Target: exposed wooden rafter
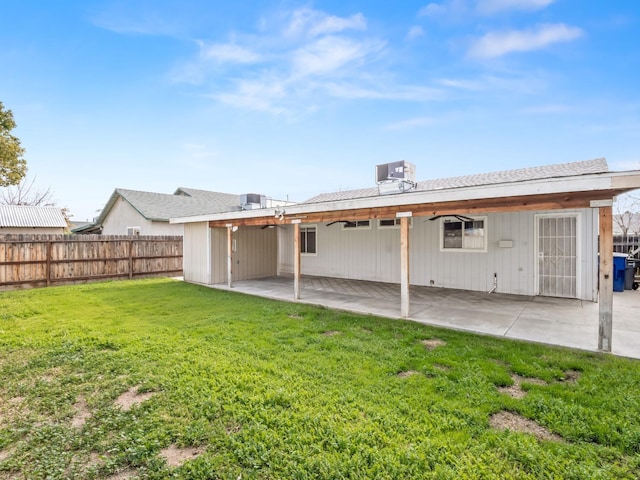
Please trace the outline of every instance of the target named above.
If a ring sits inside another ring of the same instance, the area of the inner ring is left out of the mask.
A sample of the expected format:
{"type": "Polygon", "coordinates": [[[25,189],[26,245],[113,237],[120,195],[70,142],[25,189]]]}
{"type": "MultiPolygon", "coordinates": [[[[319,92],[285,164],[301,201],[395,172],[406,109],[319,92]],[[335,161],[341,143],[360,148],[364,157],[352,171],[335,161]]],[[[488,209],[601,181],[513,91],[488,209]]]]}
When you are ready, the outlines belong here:
{"type": "Polygon", "coordinates": [[[218,220],[209,222],[209,227],[224,227],[230,223],[236,226],[263,226],[278,223],[283,225],[292,223],[292,220],[299,220],[303,223],[314,223],[376,219],[394,218],[398,212],[411,211],[413,216],[462,215],[541,210],[551,210],[581,208],[589,208],[591,200],[599,200],[610,199],[621,192],[614,190],[599,190],[595,191],[572,192],[466,200],[462,200],[431,203],[421,203],[406,205],[358,208],[345,210],[331,210],[290,215],[286,214],[274,222],[274,217],[239,217],[235,219],[218,220]]]}

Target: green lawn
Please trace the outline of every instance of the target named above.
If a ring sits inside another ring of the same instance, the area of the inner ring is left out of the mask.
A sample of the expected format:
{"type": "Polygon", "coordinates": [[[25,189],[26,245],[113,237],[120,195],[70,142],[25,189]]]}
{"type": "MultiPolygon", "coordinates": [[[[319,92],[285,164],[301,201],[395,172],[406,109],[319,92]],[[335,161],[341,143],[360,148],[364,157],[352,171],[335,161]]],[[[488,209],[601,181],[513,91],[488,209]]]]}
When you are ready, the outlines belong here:
{"type": "Polygon", "coordinates": [[[9,478],[185,478],[269,479],[412,478],[640,478],[640,363],[634,360],[461,333],[411,323],[255,298],[173,281],[155,279],[0,293],[0,479],[9,478]],[[557,438],[545,441],[530,433],[492,428],[492,415],[507,411],[532,420],[557,438]],[[167,447],[199,447],[179,466],[170,466],[163,454],[167,447]],[[119,406],[115,400],[128,391],[154,395],[130,408],[119,406]],[[522,386],[517,399],[500,389],[515,382],[522,386]]]}

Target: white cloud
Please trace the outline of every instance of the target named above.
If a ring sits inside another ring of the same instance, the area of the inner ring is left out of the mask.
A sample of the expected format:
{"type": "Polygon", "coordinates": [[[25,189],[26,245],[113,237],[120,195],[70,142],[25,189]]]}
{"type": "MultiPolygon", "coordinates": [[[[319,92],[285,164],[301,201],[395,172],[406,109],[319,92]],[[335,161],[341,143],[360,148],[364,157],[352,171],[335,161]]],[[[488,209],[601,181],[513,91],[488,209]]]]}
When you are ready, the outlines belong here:
{"type": "Polygon", "coordinates": [[[523,113],[528,114],[541,114],[545,115],[552,114],[559,114],[571,112],[573,108],[567,105],[561,104],[550,104],[548,105],[541,105],[537,106],[529,107],[523,110],[523,113]]]}
{"type": "Polygon", "coordinates": [[[456,16],[475,13],[483,15],[491,15],[505,11],[515,10],[528,11],[533,11],[545,8],[557,0],[445,0],[440,3],[432,2],[421,8],[417,16],[434,17],[449,15],[456,16]]]}
{"type": "Polygon", "coordinates": [[[381,50],[385,45],[381,42],[357,41],[342,37],[328,36],[330,37],[324,37],[310,44],[306,45],[293,53],[292,61],[294,69],[297,74],[302,76],[313,75],[324,75],[332,73],[344,66],[362,61],[367,56],[381,50]]]}
{"type": "Polygon", "coordinates": [[[260,61],[261,57],[256,53],[250,49],[234,44],[215,44],[207,45],[202,42],[199,42],[200,48],[200,56],[204,59],[213,59],[221,63],[254,63],[260,61]]]}
{"type": "Polygon", "coordinates": [[[415,118],[409,119],[387,125],[384,129],[394,131],[411,129],[415,128],[429,125],[433,125],[437,121],[435,119],[428,117],[419,117],[415,118]]]}
{"type": "MultiPolygon", "coordinates": [[[[171,74],[171,79],[177,82],[189,83],[210,89],[206,97],[235,108],[262,112],[294,118],[299,114],[307,115],[321,108],[330,100],[378,100],[423,102],[443,99],[443,89],[400,83],[388,67],[387,42],[366,33],[366,20],[362,14],[340,17],[307,7],[277,17],[274,23],[264,18],[254,32],[232,32],[228,34],[229,42],[198,42],[199,54],[190,62],[177,66],[171,74]]],[[[422,27],[414,26],[408,34],[414,38],[423,34],[422,27]]]]}
{"type": "Polygon", "coordinates": [[[554,2],[556,0],[479,0],[477,4],[477,10],[482,13],[486,14],[490,14],[508,10],[517,10],[532,11],[545,8],[554,2]]]}
{"type": "Polygon", "coordinates": [[[418,12],[418,16],[432,16],[439,15],[445,13],[447,9],[444,4],[431,3],[421,8],[418,12]]]}
{"type": "Polygon", "coordinates": [[[437,81],[440,85],[461,90],[475,91],[484,90],[486,87],[486,83],[475,81],[465,80],[461,80],[444,78],[437,81]]]}
{"type": "Polygon", "coordinates": [[[418,17],[432,17],[455,16],[460,16],[468,13],[473,10],[469,0],[446,0],[440,3],[432,2],[421,8],[418,12],[418,17]]]}
{"type": "Polygon", "coordinates": [[[333,83],[325,85],[327,92],[333,97],[349,99],[363,99],[386,100],[409,101],[434,101],[443,99],[444,94],[441,90],[429,87],[396,85],[392,86],[387,85],[383,86],[365,86],[358,84],[344,84],[333,83]]]}
{"type": "Polygon", "coordinates": [[[331,34],[341,32],[347,30],[366,30],[366,18],[360,12],[349,17],[340,17],[329,15],[320,11],[307,8],[302,8],[293,12],[291,21],[284,33],[288,36],[307,36],[314,37],[326,34],[331,34]]]}
{"type": "Polygon", "coordinates": [[[284,114],[288,111],[278,103],[287,95],[285,85],[277,79],[271,78],[263,78],[258,80],[242,80],[237,83],[237,87],[235,91],[212,95],[211,97],[225,104],[238,108],[257,111],[262,111],[277,114],[284,114]]]}
{"type": "Polygon", "coordinates": [[[563,24],[545,24],[530,30],[516,30],[498,33],[491,32],[478,39],[471,47],[468,52],[469,56],[475,58],[492,58],[499,57],[514,52],[521,52],[541,49],[555,43],[572,41],[580,37],[583,33],[581,29],[563,24]]]}
{"type": "Polygon", "coordinates": [[[422,27],[413,25],[409,30],[406,36],[407,39],[411,40],[420,37],[424,35],[424,31],[422,27]]]}

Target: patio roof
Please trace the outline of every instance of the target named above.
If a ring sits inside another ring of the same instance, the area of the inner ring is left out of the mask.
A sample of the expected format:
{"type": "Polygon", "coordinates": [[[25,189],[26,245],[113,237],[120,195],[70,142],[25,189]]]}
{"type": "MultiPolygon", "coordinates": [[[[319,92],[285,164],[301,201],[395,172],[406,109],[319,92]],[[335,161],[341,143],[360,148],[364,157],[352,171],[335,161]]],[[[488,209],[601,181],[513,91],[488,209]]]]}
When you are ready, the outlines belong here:
{"type": "Polygon", "coordinates": [[[338,220],[356,220],[394,217],[401,212],[411,212],[411,216],[429,216],[453,214],[478,214],[492,212],[585,208],[595,206],[592,202],[602,200],[611,201],[615,196],[640,187],[640,171],[609,172],[605,160],[598,159],[589,161],[547,166],[439,180],[419,182],[415,190],[403,193],[382,195],[374,188],[327,194],[282,209],[263,209],[175,218],[171,218],[171,223],[187,223],[208,221],[211,227],[223,227],[231,223],[235,226],[261,226],[279,224],[328,222],[338,220]]]}

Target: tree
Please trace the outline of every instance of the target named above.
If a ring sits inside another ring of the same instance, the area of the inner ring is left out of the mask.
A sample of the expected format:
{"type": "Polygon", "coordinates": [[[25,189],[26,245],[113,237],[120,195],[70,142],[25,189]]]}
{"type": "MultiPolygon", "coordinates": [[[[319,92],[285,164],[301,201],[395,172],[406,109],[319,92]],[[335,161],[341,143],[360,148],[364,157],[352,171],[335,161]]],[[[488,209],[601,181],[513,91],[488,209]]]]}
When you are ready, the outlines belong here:
{"type": "Polygon", "coordinates": [[[0,103],[0,187],[18,184],[25,175],[27,170],[26,161],[23,157],[24,151],[18,138],[10,133],[16,126],[11,110],[5,110],[1,101],[0,103]]]}
{"type": "Polygon", "coordinates": [[[640,226],[638,219],[640,216],[640,199],[633,195],[629,194],[625,194],[617,198],[615,207],[613,219],[615,223],[620,229],[624,237],[630,234],[639,234],[640,226]]]}
{"type": "Polygon", "coordinates": [[[39,206],[54,205],[53,193],[50,188],[42,189],[35,186],[36,177],[33,177],[30,181],[25,177],[16,185],[4,188],[0,188],[0,204],[11,205],[24,205],[39,206]]]}

